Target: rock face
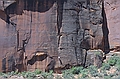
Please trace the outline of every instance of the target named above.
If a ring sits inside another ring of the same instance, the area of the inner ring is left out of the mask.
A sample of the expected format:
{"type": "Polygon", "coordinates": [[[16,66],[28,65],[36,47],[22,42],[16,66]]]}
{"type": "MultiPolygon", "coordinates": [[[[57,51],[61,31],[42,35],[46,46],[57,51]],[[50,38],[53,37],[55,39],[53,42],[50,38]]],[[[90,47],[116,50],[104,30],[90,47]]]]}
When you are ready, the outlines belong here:
{"type": "Polygon", "coordinates": [[[83,54],[82,49],[88,50],[90,49],[99,48],[102,42],[103,35],[102,28],[102,14],[101,16],[102,10],[102,3],[95,0],[90,1],[86,0],[87,1],[81,0],[68,0],[68,1],[64,3],[63,9],[63,13],[62,26],[60,29],[60,30],[59,53],[61,57],[61,61],[62,59],[64,64],[65,62],[65,64],[69,62],[69,64],[83,64],[83,54]],[[68,54],[69,52],[69,56],[68,54]]]}
{"type": "Polygon", "coordinates": [[[107,20],[108,27],[109,31],[109,38],[110,48],[115,48],[116,46],[120,46],[120,31],[119,33],[120,26],[119,28],[120,21],[120,17],[119,19],[120,15],[120,10],[119,12],[120,8],[120,4],[119,6],[120,1],[118,0],[105,0],[105,9],[107,20]]]}
{"type": "Polygon", "coordinates": [[[99,68],[102,67],[103,57],[103,51],[99,50],[89,50],[88,52],[87,50],[86,62],[84,59],[85,63],[85,67],[86,65],[87,67],[91,65],[94,65],[99,68]],[[94,62],[94,63],[93,64],[93,62],[94,62]]]}
{"type": "Polygon", "coordinates": [[[50,58],[51,56],[55,60],[56,64],[55,68],[59,67],[63,67],[67,64],[74,65],[83,65],[84,63],[84,59],[85,55],[84,50],[87,51],[91,49],[101,49],[103,52],[108,53],[109,49],[108,34],[108,30],[106,20],[106,15],[104,9],[104,5],[102,0],[46,0],[41,0],[35,1],[31,0],[30,2],[27,0],[16,0],[15,2],[10,4],[6,9],[5,7],[5,12],[10,18],[11,19],[7,18],[10,22],[9,24],[4,22],[4,19],[0,19],[1,26],[0,37],[1,35],[0,42],[0,50],[1,50],[0,54],[1,62],[0,66],[1,70],[0,71],[8,71],[17,70],[15,69],[16,67],[19,71],[30,70],[34,70],[38,68],[44,71],[49,62],[51,62],[50,58]],[[30,60],[33,56],[37,55],[41,55],[42,54],[48,54],[47,59],[45,56],[45,59],[41,61],[36,61],[33,65],[27,64],[28,60],[30,60]],[[12,7],[14,6],[18,6],[16,8],[12,7]],[[12,12],[8,12],[12,10],[12,12]]]}

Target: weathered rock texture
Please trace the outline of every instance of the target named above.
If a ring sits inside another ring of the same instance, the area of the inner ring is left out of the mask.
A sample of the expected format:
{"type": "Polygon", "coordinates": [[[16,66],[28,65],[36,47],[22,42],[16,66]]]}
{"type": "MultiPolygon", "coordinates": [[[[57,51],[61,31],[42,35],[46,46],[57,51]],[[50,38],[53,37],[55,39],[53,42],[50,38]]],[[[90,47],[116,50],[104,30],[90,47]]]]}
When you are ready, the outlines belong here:
{"type": "Polygon", "coordinates": [[[102,67],[103,59],[103,51],[99,50],[89,50],[88,52],[87,50],[87,54],[85,66],[87,66],[87,67],[91,65],[94,65],[99,68],[102,67]],[[93,64],[93,62],[94,62],[94,63],[93,64]]]}
{"type": "Polygon", "coordinates": [[[119,0],[105,0],[105,9],[107,20],[108,27],[109,31],[109,38],[110,48],[113,48],[117,46],[120,46],[120,31],[119,33],[120,26],[119,28],[120,22],[120,10],[119,12],[120,8],[120,4],[119,6],[120,2],[119,0]]]}
{"type": "Polygon", "coordinates": [[[5,11],[3,10],[5,3],[6,2],[1,0],[1,9],[4,11],[0,14],[4,13],[8,16],[0,19],[1,26],[0,37],[0,47],[1,53],[0,57],[1,59],[1,63],[0,65],[1,71],[10,71],[15,70],[16,67],[19,71],[30,70],[34,70],[37,68],[42,69],[40,70],[45,70],[45,68],[48,64],[51,61],[50,56],[54,59],[55,59],[56,65],[55,67],[63,67],[68,64],[71,65],[84,65],[85,60],[84,59],[85,55],[84,50],[87,52],[88,50],[93,49],[102,49],[103,52],[108,53],[109,51],[108,32],[106,15],[104,9],[104,5],[102,0],[35,0],[37,1],[29,0],[17,0],[13,3],[8,6],[7,9],[5,6],[5,11]],[[27,60],[32,60],[32,57],[36,55],[40,56],[42,54],[47,54],[48,56],[45,60],[41,61],[36,61],[33,65],[27,64],[27,60]]]}
{"type": "Polygon", "coordinates": [[[90,1],[78,0],[68,0],[65,4],[64,2],[63,11],[63,15],[62,26],[60,30],[60,34],[59,49],[59,53],[63,62],[63,63],[67,64],[69,61],[69,64],[83,64],[83,54],[82,49],[85,49],[86,51],[90,49],[99,48],[102,42],[103,35],[102,28],[102,14],[101,16],[102,10],[102,3],[95,0],[90,1]],[[69,56],[68,54],[69,52],[69,56]]]}

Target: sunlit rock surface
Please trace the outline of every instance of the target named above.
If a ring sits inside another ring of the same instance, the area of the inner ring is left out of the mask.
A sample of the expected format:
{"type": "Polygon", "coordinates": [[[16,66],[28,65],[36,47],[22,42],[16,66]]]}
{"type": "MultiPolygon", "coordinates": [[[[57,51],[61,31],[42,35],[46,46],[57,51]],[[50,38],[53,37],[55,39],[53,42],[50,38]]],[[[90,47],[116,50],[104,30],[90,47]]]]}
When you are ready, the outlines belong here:
{"type": "Polygon", "coordinates": [[[120,2],[119,0],[105,0],[105,8],[107,19],[109,31],[109,39],[110,47],[113,48],[116,46],[120,46],[120,31],[119,33],[120,26],[119,28],[120,22],[120,10],[119,12],[120,8],[120,4],[119,6],[120,2]]]}
{"type": "MultiPolygon", "coordinates": [[[[103,4],[102,0],[59,0],[55,1],[49,0],[45,2],[46,1],[39,0],[41,1],[31,1],[31,3],[27,2],[17,2],[13,5],[17,5],[17,7],[7,7],[8,11],[11,9],[16,11],[18,12],[10,12],[6,13],[10,18],[10,24],[6,23],[4,19],[0,19],[0,25],[1,23],[0,32],[0,48],[1,52],[0,59],[1,57],[0,64],[1,71],[11,71],[16,69],[16,67],[19,71],[30,70],[40,69],[44,71],[46,66],[48,65],[51,60],[50,56],[54,58],[56,62],[56,68],[59,67],[63,67],[67,64],[72,65],[83,65],[84,63],[85,52],[83,51],[87,51],[93,49],[101,49],[103,52],[108,53],[109,51],[109,45],[112,46],[119,45],[119,41],[116,37],[118,37],[118,31],[112,31],[117,28],[113,28],[112,24],[116,19],[113,21],[109,18],[115,15],[108,11],[114,11],[112,10],[118,11],[118,10],[117,6],[116,8],[108,9],[109,7],[113,7],[113,2],[108,8],[109,3],[107,5],[107,0],[103,3],[105,3],[105,9],[106,15],[104,12],[103,4]],[[38,55],[45,54],[48,53],[48,57],[42,61],[37,61],[37,59],[35,60],[36,62],[32,65],[28,64],[27,66],[27,61],[31,59],[34,55],[38,55]],[[117,39],[116,40],[114,44],[113,38],[117,39]],[[115,33],[115,37],[111,36],[115,33]],[[17,25],[15,25],[11,24],[13,23],[17,25]],[[44,6],[40,6],[40,4],[42,5],[44,6]],[[22,6],[20,5],[24,5],[24,7],[22,6]],[[108,21],[108,25],[107,27],[107,23],[108,21]],[[43,10],[40,9],[43,8],[43,10]]],[[[6,5],[12,5],[13,1],[8,4],[7,4],[3,5],[3,0],[1,0],[0,5],[1,10],[6,9],[6,5]]],[[[116,1],[116,7],[118,3],[116,1]]],[[[116,14],[116,16],[120,16],[118,15],[116,14]]],[[[91,63],[94,64],[94,62],[91,63]]],[[[118,24],[117,22],[116,25],[118,24]]],[[[119,26],[117,29],[118,30],[119,26]]]]}

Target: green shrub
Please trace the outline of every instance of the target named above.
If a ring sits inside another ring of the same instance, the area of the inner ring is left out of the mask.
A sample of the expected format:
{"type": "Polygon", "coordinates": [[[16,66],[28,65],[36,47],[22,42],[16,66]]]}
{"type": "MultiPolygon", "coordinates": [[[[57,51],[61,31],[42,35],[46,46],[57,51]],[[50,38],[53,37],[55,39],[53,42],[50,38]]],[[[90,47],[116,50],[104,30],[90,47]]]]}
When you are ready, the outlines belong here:
{"type": "Polygon", "coordinates": [[[86,68],[84,68],[81,66],[77,67],[74,67],[70,69],[64,71],[63,74],[63,78],[67,79],[71,79],[69,78],[74,79],[74,74],[81,74],[81,77],[79,78],[84,78],[88,77],[88,73],[89,75],[88,71],[90,71],[86,68]]]}
{"type": "Polygon", "coordinates": [[[54,79],[54,76],[53,75],[49,75],[45,78],[48,79],[54,79]]]}
{"type": "Polygon", "coordinates": [[[102,70],[109,70],[110,68],[110,64],[106,63],[103,63],[101,69],[102,70]]]}
{"type": "Polygon", "coordinates": [[[63,71],[62,75],[63,73],[62,77],[65,79],[75,79],[74,76],[74,74],[72,72],[73,69],[70,69],[63,71]]]}
{"type": "Polygon", "coordinates": [[[28,72],[23,76],[26,78],[35,78],[36,76],[36,74],[32,72],[28,72]]]}
{"type": "Polygon", "coordinates": [[[102,73],[98,73],[97,77],[98,76],[100,79],[104,76],[103,75],[102,73]]]}
{"type": "Polygon", "coordinates": [[[115,66],[116,66],[118,71],[120,72],[120,57],[116,57],[117,62],[116,62],[115,66]]]}
{"type": "Polygon", "coordinates": [[[74,75],[72,74],[64,74],[61,76],[65,79],[75,79],[74,75]]]}
{"type": "Polygon", "coordinates": [[[5,73],[0,72],[0,76],[1,76],[5,73]]]}
{"type": "Polygon", "coordinates": [[[38,69],[37,68],[34,72],[36,75],[42,73],[40,72],[43,72],[38,69]]]}
{"type": "Polygon", "coordinates": [[[90,75],[96,77],[98,74],[98,68],[95,66],[92,65],[88,67],[90,75]]]}
{"type": "Polygon", "coordinates": [[[81,73],[81,71],[85,68],[81,67],[73,67],[71,70],[71,71],[73,74],[77,74],[81,73]]]}
{"type": "Polygon", "coordinates": [[[18,73],[18,71],[13,71],[6,73],[11,76],[19,74],[18,73]]]}
{"type": "Polygon", "coordinates": [[[85,78],[89,76],[88,75],[87,73],[82,73],[82,74],[81,78],[85,78]]]}
{"type": "Polygon", "coordinates": [[[24,77],[27,72],[25,71],[20,73],[18,74],[20,74],[24,77]]]}
{"type": "Polygon", "coordinates": [[[37,69],[33,72],[29,71],[26,71],[16,74],[20,76],[21,75],[26,78],[31,79],[35,78],[37,74],[40,74],[41,72],[41,71],[37,69]]]}
{"type": "Polygon", "coordinates": [[[9,75],[4,73],[4,74],[1,75],[5,78],[8,78],[9,76],[9,75]]]}
{"type": "Polygon", "coordinates": [[[104,76],[104,79],[111,79],[111,76],[107,75],[109,76],[104,76]]]}
{"type": "Polygon", "coordinates": [[[82,74],[83,73],[87,73],[88,75],[89,69],[85,68],[81,70],[80,73],[82,74]]]}
{"type": "Polygon", "coordinates": [[[103,71],[102,72],[103,76],[108,76],[107,72],[105,71],[107,70],[103,71]]]}
{"type": "Polygon", "coordinates": [[[89,69],[85,68],[81,70],[80,73],[82,75],[81,78],[84,78],[88,77],[89,71],[89,69]]]}
{"type": "Polygon", "coordinates": [[[41,75],[45,78],[47,78],[49,75],[49,77],[52,76],[53,76],[53,71],[48,72],[50,73],[46,72],[41,72],[41,75]]]}
{"type": "Polygon", "coordinates": [[[120,73],[120,65],[115,66],[117,67],[117,71],[119,71],[120,73]]]}
{"type": "Polygon", "coordinates": [[[114,66],[116,64],[117,60],[115,56],[113,57],[111,57],[107,62],[110,66],[114,66]]]}

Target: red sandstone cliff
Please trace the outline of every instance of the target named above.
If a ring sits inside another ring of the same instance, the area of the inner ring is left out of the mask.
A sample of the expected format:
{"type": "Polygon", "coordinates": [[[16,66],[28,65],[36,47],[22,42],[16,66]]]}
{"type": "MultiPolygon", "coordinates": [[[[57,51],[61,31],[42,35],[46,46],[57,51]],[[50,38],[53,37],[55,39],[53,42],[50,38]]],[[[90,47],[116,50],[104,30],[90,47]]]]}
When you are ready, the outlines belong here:
{"type": "Polygon", "coordinates": [[[117,6],[119,2],[120,1],[117,1],[113,3],[109,1],[105,0],[103,3],[102,0],[46,0],[48,1],[40,0],[35,1],[31,0],[17,0],[13,3],[12,1],[9,6],[7,4],[5,0],[4,3],[5,7],[3,7],[3,1],[1,0],[1,10],[5,11],[5,14],[9,16],[10,18],[6,17],[4,18],[8,20],[0,19],[0,51],[1,49],[0,56],[1,60],[0,61],[0,66],[1,70],[10,71],[15,70],[15,68],[17,68],[21,71],[26,70],[33,70],[37,68],[44,70],[45,68],[51,60],[50,56],[54,58],[56,62],[56,66],[54,67],[61,67],[67,65],[65,64],[76,65],[80,65],[84,64],[85,51],[92,49],[100,49],[104,51],[102,52],[108,53],[109,51],[109,47],[119,45],[119,31],[113,31],[117,27],[119,23],[118,20],[118,14],[119,6],[117,6]],[[34,55],[42,55],[40,54],[45,54],[49,55],[45,60],[41,61],[36,60],[40,60],[35,58],[36,62],[32,65],[28,64],[29,65],[26,65],[28,60],[31,60],[34,55]],[[117,19],[112,19],[111,21],[110,17],[114,16],[115,15],[117,19]],[[114,12],[115,9],[117,13],[114,12]],[[118,23],[113,23],[113,22],[117,22],[118,23]],[[110,12],[108,11],[112,11],[112,13],[110,12]],[[2,9],[4,8],[5,10],[2,9]],[[116,25],[115,27],[113,26],[116,25]],[[112,36],[114,35],[115,37],[112,36]]]}

